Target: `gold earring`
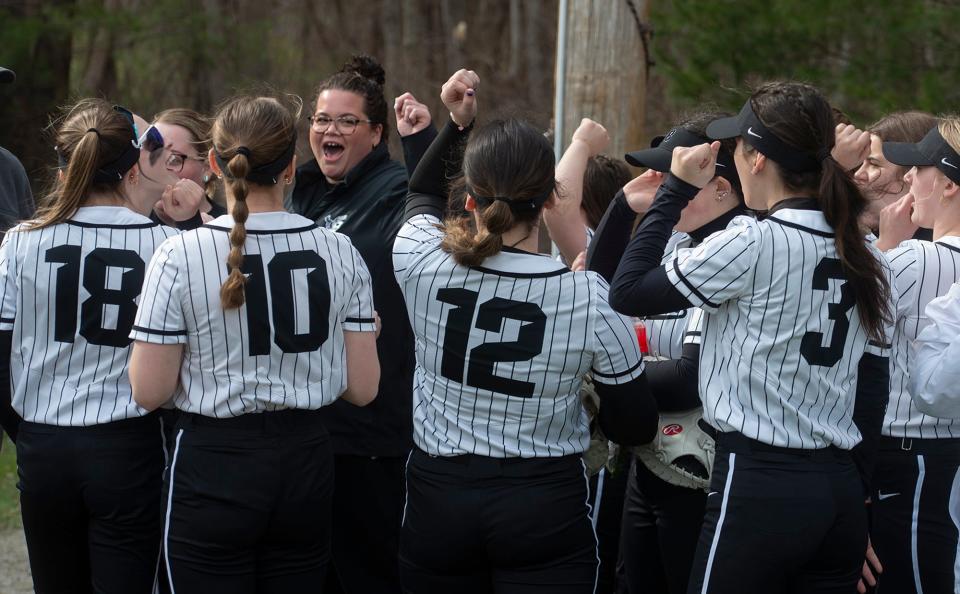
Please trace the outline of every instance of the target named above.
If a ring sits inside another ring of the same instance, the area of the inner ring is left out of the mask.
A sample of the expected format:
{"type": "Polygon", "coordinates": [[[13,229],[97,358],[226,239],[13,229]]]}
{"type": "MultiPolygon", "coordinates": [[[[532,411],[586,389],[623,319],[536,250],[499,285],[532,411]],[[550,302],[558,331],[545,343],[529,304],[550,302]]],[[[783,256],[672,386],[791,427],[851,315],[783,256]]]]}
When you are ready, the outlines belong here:
{"type": "Polygon", "coordinates": [[[285,177],[284,179],[284,183],[289,186],[292,182],[292,178],[290,177],[285,177]]]}
{"type": "Polygon", "coordinates": [[[718,202],[722,201],[727,195],[729,193],[726,191],[718,191],[715,199],[718,202]]]}

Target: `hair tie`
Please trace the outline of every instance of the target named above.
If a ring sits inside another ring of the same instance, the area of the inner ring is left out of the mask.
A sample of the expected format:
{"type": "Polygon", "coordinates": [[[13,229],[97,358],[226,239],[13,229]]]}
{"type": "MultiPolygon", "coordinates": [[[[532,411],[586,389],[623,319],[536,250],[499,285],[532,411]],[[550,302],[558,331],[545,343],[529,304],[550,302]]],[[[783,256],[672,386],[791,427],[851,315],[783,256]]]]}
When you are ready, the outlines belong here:
{"type": "Polygon", "coordinates": [[[251,153],[249,149],[245,146],[241,146],[236,149],[235,154],[238,155],[243,155],[247,158],[249,159],[251,157],[251,153]]]}
{"type": "Polygon", "coordinates": [[[819,161],[823,161],[827,159],[832,157],[832,149],[829,147],[823,147],[817,151],[816,155],[819,161]]]}
{"type": "Polygon", "coordinates": [[[100,138],[101,136],[99,130],[95,128],[88,128],[86,132],[86,133],[93,132],[100,138]]]}

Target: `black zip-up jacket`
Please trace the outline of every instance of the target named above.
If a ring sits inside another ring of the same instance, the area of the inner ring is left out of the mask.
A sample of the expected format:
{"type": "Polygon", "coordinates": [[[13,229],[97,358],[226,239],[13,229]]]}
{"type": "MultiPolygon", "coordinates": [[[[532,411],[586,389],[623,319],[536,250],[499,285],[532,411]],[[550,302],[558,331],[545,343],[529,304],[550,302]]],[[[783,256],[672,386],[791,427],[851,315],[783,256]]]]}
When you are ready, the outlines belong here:
{"type": "Polygon", "coordinates": [[[360,253],[370,271],[375,307],[382,320],[382,331],[377,343],[381,372],[378,396],[367,407],[358,407],[341,400],[323,408],[320,413],[331,436],[334,453],[367,456],[404,456],[412,446],[412,386],[415,363],[413,334],[410,328],[402,293],[393,274],[392,247],[401,224],[408,184],[408,169],[412,170],[436,135],[433,125],[423,131],[402,139],[407,167],[391,159],[385,143],[380,144],[348,173],[342,183],[332,184],[325,178],[316,160],[312,159],[297,169],[294,190],[284,201],[288,210],[314,220],[320,225],[347,235],[360,253]]]}

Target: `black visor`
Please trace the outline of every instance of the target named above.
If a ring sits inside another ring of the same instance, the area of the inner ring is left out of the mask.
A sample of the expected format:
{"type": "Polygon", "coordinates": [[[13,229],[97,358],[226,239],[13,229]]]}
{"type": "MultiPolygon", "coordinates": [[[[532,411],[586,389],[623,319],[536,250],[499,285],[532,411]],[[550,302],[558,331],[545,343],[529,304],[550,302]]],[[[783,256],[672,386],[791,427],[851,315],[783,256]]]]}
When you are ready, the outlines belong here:
{"type": "Polygon", "coordinates": [[[954,182],[960,184],[960,156],[947,142],[941,135],[937,126],[934,126],[919,143],[884,142],[882,146],[884,157],[892,163],[903,166],[935,166],[947,177],[954,182]]]}
{"type": "MultiPolygon", "coordinates": [[[[636,167],[646,167],[663,173],[670,172],[673,148],[682,147],[690,147],[711,142],[708,138],[701,136],[682,127],[675,127],[663,136],[658,136],[652,139],[650,148],[628,153],[623,157],[629,164],[636,167]]],[[[721,148],[717,158],[717,167],[716,174],[723,177],[729,181],[735,181],[739,184],[738,174],[735,167],[732,154],[721,148]]]]}
{"type": "Polygon", "coordinates": [[[13,71],[3,67],[0,67],[0,84],[6,84],[13,83],[16,77],[13,71]]]}
{"type": "Polygon", "coordinates": [[[815,171],[821,168],[820,161],[816,156],[788,144],[767,129],[753,111],[748,99],[737,116],[718,119],[708,125],[706,131],[709,137],[716,140],[740,137],[764,155],[790,171],[799,172],[815,171]]]}

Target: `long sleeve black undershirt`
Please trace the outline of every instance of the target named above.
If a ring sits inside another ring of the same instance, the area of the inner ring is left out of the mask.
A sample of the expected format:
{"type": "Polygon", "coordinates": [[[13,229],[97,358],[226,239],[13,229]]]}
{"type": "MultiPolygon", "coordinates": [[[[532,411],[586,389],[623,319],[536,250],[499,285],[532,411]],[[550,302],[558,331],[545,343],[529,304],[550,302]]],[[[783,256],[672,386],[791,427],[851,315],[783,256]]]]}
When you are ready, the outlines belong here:
{"type": "Polygon", "coordinates": [[[620,190],[608,206],[607,210],[601,220],[590,243],[587,256],[587,269],[599,273],[608,283],[612,281],[618,265],[630,240],[630,235],[636,215],[627,202],[624,192],[620,190]]]}
{"type": "Polygon", "coordinates": [[[450,181],[462,173],[463,152],[472,129],[472,124],[462,129],[450,120],[442,129],[427,149],[410,178],[408,195],[404,215],[404,221],[419,214],[431,214],[442,220],[446,210],[450,181]]]}
{"type": "Polygon", "coordinates": [[[598,420],[605,437],[618,444],[629,446],[649,443],[656,435],[659,420],[656,402],[653,397],[645,372],[638,377],[624,384],[612,385],[594,382],[594,388],[600,399],[598,420]]]}
{"type": "Polygon", "coordinates": [[[401,137],[401,142],[403,153],[404,162],[408,173],[408,177],[412,177],[416,168],[423,157],[426,151],[438,135],[437,131],[432,122],[427,127],[416,133],[401,137]]]}
{"type": "Polygon", "coordinates": [[[667,412],[681,412],[702,406],[698,389],[700,349],[700,344],[683,344],[680,359],[670,359],[647,362],[645,370],[651,391],[656,400],[658,409],[667,412]]]}
{"type": "Polygon", "coordinates": [[[10,377],[10,360],[12,349],[12,331],[0,331],[0,425],[14,443],[16,440],[21,418],[12,407],[12,399],[10,377]]]}
{"type": "Polygon", "coordinates": [[[858,366],[856,393],[853,416],[853,420],[861,433],[863,440],[850,452],[860,473],[867,496],[871,493],[872,478],[877,456],[878,444],[889,398],[889,358],[866,353],[862,356],[858,366]]]}
{"type": "Polygon", "coordinates": [[[612,280],[610,290],[610,305],[617,311],[626,315],[641,317],[683,310],[693,306],[669,281],[664,268],[660,264],[671,233],[680,217],[681,211],[700,190],[672,175],[667,175],[657,192],[656,198],[641,222],[636,233],[626,248],[612,280]]]}

